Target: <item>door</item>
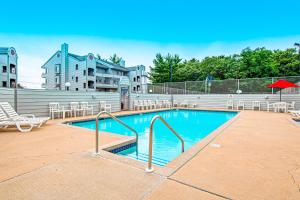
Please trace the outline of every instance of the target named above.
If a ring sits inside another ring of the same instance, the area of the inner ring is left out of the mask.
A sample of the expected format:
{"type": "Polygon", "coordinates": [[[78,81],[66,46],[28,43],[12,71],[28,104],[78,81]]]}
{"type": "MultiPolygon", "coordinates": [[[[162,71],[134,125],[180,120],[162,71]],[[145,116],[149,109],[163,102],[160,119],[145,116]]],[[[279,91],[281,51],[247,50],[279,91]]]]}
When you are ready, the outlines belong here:
{"type": "Polygon", "coordinates": [[[126,87],[121,87],[121,110],[129,110],[129,88],[128,86],[126,87]]]}

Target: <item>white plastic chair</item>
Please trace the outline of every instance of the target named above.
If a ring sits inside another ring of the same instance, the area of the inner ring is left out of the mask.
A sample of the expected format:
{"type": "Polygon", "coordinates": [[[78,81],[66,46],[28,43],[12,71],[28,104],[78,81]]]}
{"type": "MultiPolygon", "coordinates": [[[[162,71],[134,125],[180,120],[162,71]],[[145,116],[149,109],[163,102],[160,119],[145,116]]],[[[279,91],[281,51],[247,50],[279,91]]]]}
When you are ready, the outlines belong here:
{"type": "Polygon", "coordinates": [[[227,105],[226,103],[227,109],[234,109],[234,104],[233,100],[227,100],[227,105]]]}
{"type": "Polygon", "coordinates": [[[80,106],[78,102],[70,102],[70,107],[72,115],[74,114],[75,117],[77,117],[77,114],[83,113],[83,110],[80,106]]]}
{"type": "Polygon", "coordinates": [[[93,110],[93,106],[88,104],[88,102],[80,102],[81,109],[83,110],[83,116],[90,114],[89,113],[90,111],[92,116],[94,114],[93,110]]]}
{"type": "Polygon", "coordinates": [[[260,101],[253,101],[252,104],[252,109],[255,110],[255,108],[258,108],[258,110],[261,110],[261,106],[260,101]]]}
{"type": "Polygon", "coordinates": [[[107,104],[106,101],[100,101],[100,111],[104,111],[102,110],[109,112],[113,111],[112,110],[111,104],[107,104]]]}
{"type": "Polygon", "coordinates": [[[157,108],[162,108],[163,106],[161,101],[157,100],[155,100],[156,109],[157,108]]]}
{"type": "Polygon", "coordinates": [[[55,118],[55,114],[59,114],[58,115],[60,118],[62,114],[63,119],[65,118],[66,114],[70,114],[68,115],[71,116],[71,110],[67,109],[64,108],[64,106],[60,106],[59,103],[55,102],[50,102],[49,105],[49,114],[51,119],[54,119],[55,118]]]}
{"type": "Polygon", "coordinates": [[[287,104],[287,109],[290,110],[294,110],[295,108],[295,101],[292,102],[287,104]]]}
{"type": "Polygon", "coordinates": [[[239,110],[241,108],[243,111],[245,108],[245,102],[241,100],[240,99],[237,103],[237,110],[239,110]]]}

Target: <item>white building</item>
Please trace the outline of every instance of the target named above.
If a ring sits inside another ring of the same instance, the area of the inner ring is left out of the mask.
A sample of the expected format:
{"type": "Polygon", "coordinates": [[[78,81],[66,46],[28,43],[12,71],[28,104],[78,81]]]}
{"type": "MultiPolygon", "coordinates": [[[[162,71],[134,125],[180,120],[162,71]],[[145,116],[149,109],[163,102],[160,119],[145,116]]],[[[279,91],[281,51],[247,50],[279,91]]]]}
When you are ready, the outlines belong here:
{"type": "Polygon", "coordinates": [[[1,72],[0,81],[0,87],[6,87],[15,88],[17,85],[17,63],[18,57],[16,51],[13,47],[7,48],[9,47],[0,47],[0,68],[1,72]]]}
{"type": "MultiPolygon", "coordinates": [[[[62,44],[61,50],[56,52],[42,67],[46,71],[42,74],[42,78],[45,78],[45,83],[42,84],[42,87],[46,89],[68,90],[77,91],[104,91],[113,92],[123,88],[124,88],[128,91],[131,85],[131,80],[130,76],[136,74],[131,72],[131,70],[136,71],[136,70],[112,63],[105,60],[99,59],[95,57],[92,53],[82,56],[76,55],[68,52],[68,44],[62,44]]],[[[122,61],[122,65],[125,65],[124,61],[122,61]]]]}

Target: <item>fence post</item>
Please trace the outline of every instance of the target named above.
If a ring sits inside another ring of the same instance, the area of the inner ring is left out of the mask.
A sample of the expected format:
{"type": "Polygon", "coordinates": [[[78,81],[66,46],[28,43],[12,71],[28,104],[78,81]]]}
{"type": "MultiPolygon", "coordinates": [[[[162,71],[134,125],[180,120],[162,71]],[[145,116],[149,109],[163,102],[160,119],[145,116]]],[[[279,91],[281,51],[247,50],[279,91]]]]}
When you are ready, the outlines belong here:
{"type": "Polygon", "coordinates": [[[184,94],[186,94],[186,82],[184,82],[185,84],[185,89],[184,94]]]}
{"type": "Polygon", "coordinates": [[[14,88],[14,108],[16,112],[18,112],[17,99],[17,95],[18,97],[17,92],[17,88],[14,88]]]}
{"type": "Polygon", "coordinates": [[[237,79],[237,86],[238,90],[240,90],[239,79],[237,79]]]}

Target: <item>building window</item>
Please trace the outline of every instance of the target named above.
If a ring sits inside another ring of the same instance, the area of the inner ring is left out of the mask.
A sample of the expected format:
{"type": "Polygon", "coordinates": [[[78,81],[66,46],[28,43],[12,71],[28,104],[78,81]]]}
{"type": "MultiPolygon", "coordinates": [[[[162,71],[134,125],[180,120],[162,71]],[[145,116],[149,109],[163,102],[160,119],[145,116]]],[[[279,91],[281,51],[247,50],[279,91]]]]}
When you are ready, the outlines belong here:
{"type": "Polygon", "coordinates": [[[7,87],[7,82],[5,81],[3,81],[2,84],[3,87],[7,87]]]}
{"type": "Polygon", "coordinates": [[[4,73],[8,72],[7,71],[7,67],[5,66],[3,66],[2,71],[4,73]]]}
{"type": "Polygon", "coordinates": [[[59,84],[59,80],[56,76],[55,81],[56,82],[54,83],[59,84]]]}
{"type": "Polygon", "coordinates": [[[75,67],[76,69],[77,71],[78,69],[78,65],[77,63],[75,67]]]}
{"type": "Polygon", "coordinates": [[[78,77],[77,78],[76,76],[75,81],[78,82],[78,77]]]}
{"type": "Polygon", "coordinates": [[[86,88],[86,83],[83,83],[83,88],[86,88]]]}
{"type": "Polygon", "coordinates": [[[137,86],[137,91],[140,91],[140,86],[137,86]]]}
{"type": "Polygon", "coordinates": [[[136,91],[136,87],[133,87],[133,91],[136,91]]]}
{"type": "Polygon", "coordinates": [[[83,75],[86,76],[86,70],[83,70],[83,75]]]}
{"type": "Polygon", "coordinates": [[[74,89],[77,91],[78,91],[78,88],[74,89]]]}
{"type": "Polygon", "coordinates": [[[55,68],[55,73],[60,73],[60,64],[57,64],[55,68]]]}
{"type": "Polygon", "coordinates": [[[133,81],[136,82],[136,78],[134,76],[133,81]]]}

